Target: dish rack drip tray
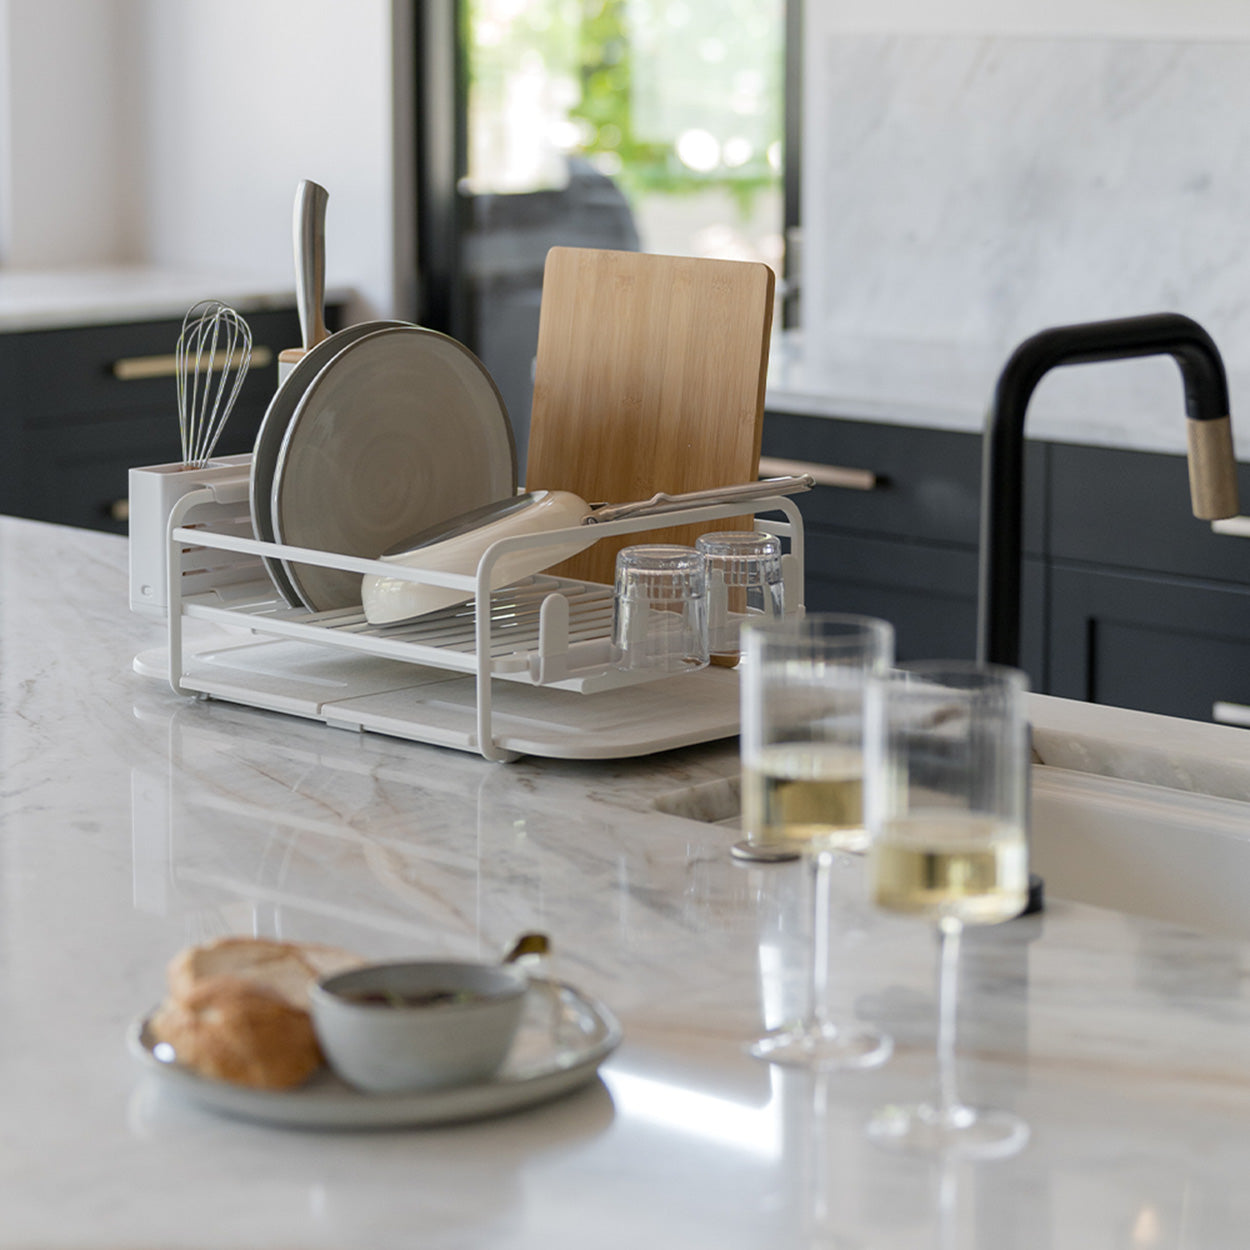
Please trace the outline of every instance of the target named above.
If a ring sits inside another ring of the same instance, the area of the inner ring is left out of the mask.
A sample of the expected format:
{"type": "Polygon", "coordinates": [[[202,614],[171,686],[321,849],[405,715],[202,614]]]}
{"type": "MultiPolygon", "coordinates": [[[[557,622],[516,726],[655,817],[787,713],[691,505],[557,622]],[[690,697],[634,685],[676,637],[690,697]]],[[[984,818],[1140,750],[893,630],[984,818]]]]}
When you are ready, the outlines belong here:
{"type": "MultiPolygon", "coordinates": [[[[183,650],[183,686],[201,695],[323,721],[330,726],[371,732],[479,753],[477,680],[473,675],[367,655],[347,653],[292,640],[244,640],[226,635],[183,650]]],[[[739,726],[738,681],[735,671],[712,667],[665,682],[652,682],[587,694],[564,689],[508,683],[494,689],[491,710],[492,739],[499,758],[513,759],[526,755],[571,759],[603,759],[636,756],[736,735],[739,726]]],[[[163,648],[138,655],[134,664],[138,673],[164,681],[168,675],[168,652],[163,648]]]]}
{"type": "MultiPolygon", "coordinates": [[[[169,646],[136,656],[138,674],[167,681],[173,690],[481,754],[502,762],[527,755],[572,759],[623,759],[737,735],[739,723],[738,673],[720,666],[674,675],[622,671],[615,666],[611,639],[613,591],[607,586],[542,574],[490,591],[493,564],[518,545],[559,544],[569,530],[504,539],[489,547],[473,576],[417,574],[381,562],[257,540],[248,523],[248,457],[237,457],[195,473],[172,473],[173,465],[131,470],[131,607],[166,619],[169,646]],[[360,606],[321,612],[290,606],[278,595],[264,562],[295,560],[366,573],[406,576],[472,591],[471,601],[404,624],[369,625],[360,606]],[[212,627],[207,637],[186,635],[188,620],[212,627]]],[[[755,500],[755,507],[785,515],[785,520],[757,518],[756,524],[789,540],[783,561],[786,612],[801,611],[802,519],[790,499],[778,496],[755,500]]],[[[671,513],[599,523],[602,537],[671,525],[671,513]]],[[[742,503],[691,508],[681,513],[683,523],[741,516],[742,503]]]]}

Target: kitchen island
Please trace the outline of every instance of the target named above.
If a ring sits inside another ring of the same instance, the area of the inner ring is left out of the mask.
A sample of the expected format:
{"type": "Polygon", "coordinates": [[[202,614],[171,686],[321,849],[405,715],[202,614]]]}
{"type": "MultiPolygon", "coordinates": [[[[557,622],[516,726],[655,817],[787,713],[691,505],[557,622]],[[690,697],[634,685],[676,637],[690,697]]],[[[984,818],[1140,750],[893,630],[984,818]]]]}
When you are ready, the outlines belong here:
{"type": "Polygon", "coordinates": [[[805,909],[799,865],[743,866],[729,857],[733,828],[676,814],[673,795],[713,795],[735,769],[734,741],[606,765],[526,759],[510,765],[219,703],[189,701],[131,671],[132,656],[162,642],[162,626],[127,612],[126,543],[116,537],[19,520],[0,519],[0,839],[3,891],[0,1247],[240,1247],[809,1247],[1244,1247],[1250,1237],[1250,947],[1242,941],[1051,896],[1045,913],[972,935],[964,948],[960,1070],[968,1097],[1014,1108],[1033,1126],[1028,1148],[1008,1161],[940,1164],[882,1153],[864,1140],[863,1123],[877,1105],[927,1094],[933,1075],[933,947],[926,929],[859,907],[851,868],[833,954],[835,1002],[894,1034],[896,1057],[876,1072],[816,1077],[769,1068],[743,1055],[743,1044],[802,1002],[805,909]],[[229,1120],[191,1105],[140,1069],[126,1050],[127,1028],[162,997],[164,964],[182,945],[233,932],[332,942],[371,956],[494,957],[527,928],[552,936],[551,974],[604,1001],[622,1022],[625,1040],[592,1084],[565,1098],[499,1119],[421,1130],[312,1134],[229,1120]]]}

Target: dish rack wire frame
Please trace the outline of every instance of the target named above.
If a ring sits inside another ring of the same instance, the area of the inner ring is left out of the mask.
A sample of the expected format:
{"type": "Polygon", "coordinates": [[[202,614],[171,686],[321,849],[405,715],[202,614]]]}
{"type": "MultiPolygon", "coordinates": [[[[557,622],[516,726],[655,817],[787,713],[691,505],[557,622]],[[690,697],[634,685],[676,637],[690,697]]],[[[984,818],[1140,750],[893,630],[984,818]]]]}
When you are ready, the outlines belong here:
{"type": "MultiPolygon", "coordinates": [[[[476,680],[476,727],[478,752],[496,763],[513,759],[514,754],[496,744],[492,722],[492,679],[499,676],[517,679],[514,658],[512,672],[498,671],[492,656],[491,576],[497,563],[511,552],[556,544],[584,534],[584,525],[498,539],[484,551],[473,575],[419,570],[397,564],[239,536],[209,528],[210,523],[182,524],[195,509],[215,505],[217,524],[248,509],[249,482],[246,470],[191,489],[173,502],[166,520],[166,586],[169,686],[178,694],[198,697],[203,693],[183,686],[183,617],[198,617],[241,626],[253,632],[348,648],[412,663],[474,673],[476,680]],[[346,633],[314,622],[316,617],[335,615],[296,611],[284,616],[263,615],[227,606],[210,606],[188,601],[183,595],[184,553],[189,546],[315,565],[361,574],[373,574],[473,592],[473,649],[467,653],[388,639],[367,631],[346,633]]],[[[759,512],[783,512],[784,522],[756,515],[758,529],[789,540],[790,550],[783,557],[784,613],[801,613],[804,578],[804,534],[801,512],[789,497],[778,495],[720,504],[675,509],[595,524],[597,539],[740,516],[746,503],[759,512]]],[[[571,677],[568,599],[557,587],[583,585],[552,578],[557,588],[544,596],[540,606],[537,650],[527,658],[530,685],[558,685],[571,677]]],[[[613,672],[609,640],[602,639],[598,647],[599,658],[582,673],[613,672]]],[[[616,685],[662,680],[671,674],[623,673],[616,685]]]]}

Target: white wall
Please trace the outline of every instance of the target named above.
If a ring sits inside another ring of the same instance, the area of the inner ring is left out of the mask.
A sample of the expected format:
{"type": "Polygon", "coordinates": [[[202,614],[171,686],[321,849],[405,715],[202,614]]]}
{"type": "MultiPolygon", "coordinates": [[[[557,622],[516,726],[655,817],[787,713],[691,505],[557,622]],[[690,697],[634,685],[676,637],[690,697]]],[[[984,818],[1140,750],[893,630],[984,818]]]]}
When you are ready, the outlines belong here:
{"type": "Polygon", "coordinates": [[[293,283],[291,228],[294,188],[307,177],[328,188],[327,274],[330,284],[353,286],[363,298],[353,317],[391,314],[396,299],[392,100],[392,4],[388,0],[5,0],[11,106],[0,182],[8,188],[0,228],[0,263],[12,268],[40,268],[92,263],[150,263],[185,270],[253,275],[289,286],[293,283]]]}
{"type": "Polygon", "coordinates": [[[4,159],[3,263],[32,268],[109,259],[130,259],[133,245],[128,228],[125,189],[133,175],[135,153],[125,126],[128,78],[115,72],[124,54],[125,33],[120,6],[110,1],[84,4],[84,0],[8,0],[3,11],[7,57],[4,159]]]}
{"type": "Polygon", "coordinates": [[[178,0],[146,0],[146,46],[142,77],[147,89],[141,121],[149,258],[160,263],[289,273],[292,265],[291,225],[293,193],[300,179],[310,178],[328,188],[327,277],[359,286],[374,312],[389,311],[392,294],[390,4],[382,0],[178,0]]]}

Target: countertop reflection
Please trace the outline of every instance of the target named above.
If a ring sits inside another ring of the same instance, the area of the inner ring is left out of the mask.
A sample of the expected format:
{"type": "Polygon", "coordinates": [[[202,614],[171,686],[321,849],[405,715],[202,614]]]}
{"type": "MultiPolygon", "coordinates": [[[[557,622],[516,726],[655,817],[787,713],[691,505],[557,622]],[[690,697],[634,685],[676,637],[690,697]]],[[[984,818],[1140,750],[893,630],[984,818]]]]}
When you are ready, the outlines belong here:
{"type": "Polygon", "coordinates": [[[126,613],[126,545],[115,538],[6,519],[0,522],[0,995],[6,1025],[0,1067],[5,1194],[0,1246],[149,1246],[762,1247],[1244,1247],[1250,1216],[1242,1175],[1250,1153],[1250,947],[1055,897],[1044,914],[969,936],[961,986],[961,1076],[967,1095],[1016,1110],[1032,1125],[1031,1144],[1012,1160],[977,1164],[895,1158],[868,1145],[862,1126],[878,1105],[927,1093],[933,1074],[932,948],[928,931],[864,907],[859,870],[847,869],[833,956],[835,1002],[895,1035],[897,1056],[878,1071],[820,1076],[777,1070],[745,1056],[743,1043],[797,1009],[805,976],[803,876],[799,865],[741,865],[729,857],[733,829],[656,810],[657,797],[733,774],[733,742],[611,764],[525,760],[507,765],[212,702],[185,701],[130,672],[131,656],[160,642],[160,627],[126,613]],[[126,1025],[162,996],[164,963],[183,944],[230,932],[335,942],[371,956],[430,954],[492,958],[526,928],[552,935],[551,974],[606,1002],[622,1021],[626,1039],[593,1084],[563,1099],[493,1120],[419,1131],[335,1134],[286,1131],[217,1118],[147,1080],[124,1050],[126,1025]]]}

